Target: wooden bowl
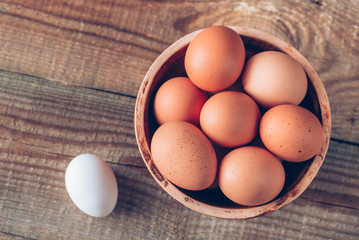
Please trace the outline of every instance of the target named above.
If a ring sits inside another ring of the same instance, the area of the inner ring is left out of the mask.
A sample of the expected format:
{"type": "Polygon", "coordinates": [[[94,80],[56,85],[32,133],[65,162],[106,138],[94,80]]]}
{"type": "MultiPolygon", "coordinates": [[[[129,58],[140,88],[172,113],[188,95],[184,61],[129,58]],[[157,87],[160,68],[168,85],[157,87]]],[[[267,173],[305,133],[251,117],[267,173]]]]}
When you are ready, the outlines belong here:
{"type": "Polygon", "coordinates": [[[148,71],[140,87],[137,98],[135,112],[135,129],[137,142],[143,159],[148,169],[153,177],[164,190],[175,199],[187,207],[200,213],[216,217],[231,219],[243,219],[250,218],[266,214],[274,211],[282,207],[296,199],[309,185],[313,180],[322,164],[328,149],[330,139],[331,117],[329,102],[325,89],[318,75],[309,62],[291,45],[269,34],[253,29],[241,27],[230,27],[241,36],[246,48],[246,57],[247,59],[256,53],[266,50],[272,50],[284,52],[294,58],[303,66],[308,78],[308,90],[305,98],[300,105],[306,108],[315,114],[322,124],[324,131],[323,142],[319,153],[311,159],[305,162],[295,163],[283,162],[286,174],[286,181],[282,192],[272,201],[263,205],[252,207],[241,206],[229,200],[223,195],[219,189],[210,189],[199,191],[190,191],[179,188],[163,177],[156,167],[151,156],[150,147],[151,138],[158,126],[153,114],[153,102],[154,96],[160,85],[164,83],[168,79],[179,76],[186,76],[184,65],[184,56],[189,43],[201,30],[190,33],[177,41],[169,47],[157,58],[148,71]]]}

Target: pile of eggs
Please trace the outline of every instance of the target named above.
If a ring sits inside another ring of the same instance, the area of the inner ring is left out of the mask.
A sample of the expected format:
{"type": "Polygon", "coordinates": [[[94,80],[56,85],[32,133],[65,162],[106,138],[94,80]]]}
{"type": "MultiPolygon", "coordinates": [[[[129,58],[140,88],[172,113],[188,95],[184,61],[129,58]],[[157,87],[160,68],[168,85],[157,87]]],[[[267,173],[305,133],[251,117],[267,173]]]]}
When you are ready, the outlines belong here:
{"type": "Polygon", "coordinates": [[[153,103],[153,109],[156,120],[159,125],[151,140],[151,152],[153,160],[160,173],[175,185],[186,190],[196,191],[218,187],[227,198],[238,204],[246,206],[257,206],[271,201],[282,191],[286,177],[282,161],[303,162],[315,156],[320,151],[323,135],[321,123],[313,113],[299,105],[303,100],[307,92],[308,82],[304,69],[299,63],[288,55],[278,51],[265,51],[256,54],[245,61],[245,45],[240,36],[230,28],[223,26],[214,26],[201,31],[190,43],[185,53],[184,64],[187,76],[169,79],[160,86],[155,95],[153,103]]]}

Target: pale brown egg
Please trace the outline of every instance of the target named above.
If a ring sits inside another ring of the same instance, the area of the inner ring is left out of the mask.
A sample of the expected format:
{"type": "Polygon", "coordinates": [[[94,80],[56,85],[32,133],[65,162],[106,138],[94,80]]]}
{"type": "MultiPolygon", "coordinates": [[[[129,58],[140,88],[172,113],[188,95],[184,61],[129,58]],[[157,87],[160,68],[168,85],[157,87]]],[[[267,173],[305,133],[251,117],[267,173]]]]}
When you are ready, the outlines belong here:
{"type": "Polygon", "coordinates": [[[311,111],[299,106],[287,104],[283,105],[280,105],[270,109],[262,117],[259,130],[261,139],[268,150],[283,160],[294,162],[301,162],[309,159],[319,152],[323,138],[323,132],[322,127],[317,117],[311,111]]]}
{"type": "Polygon", "coordinates": [[[256,135],[258,131],[258,126],[261,115],[260,111],[254,100],[244,93],[233,91],[224,91],[214,95],[210,98],[207,101],[203,106],[200,116],[200,124],[203,132],[214,142],[219,145],[226,147],[237,147],[249,143],[256,135]]]}
{"type": "Polygon", "coordinates": [[[151,142],[151,151],[153,160],[160,173],[174,184],[182,188],[189,190],[202,190],[209,187],[215,180],[217,172],[217,161],[216,154],[210,142],[202,132],[196,127],[188,122],[180,121],[176,121],[163,124],[156,131],[151,142]]]}
{"type": "Polygon", "coordinates": [[[236,149],[227,154],[220,164],[218,177],[219,187],[226,196],[233,201],[241,205],[252,206],[260,205],[268,202],[274,199],[281,191],[285,182],[285,172],[282,163],[275,156],[265,149],[254,146],[244,146],[236,149]]]}
{"type": "Polygon", "coordinates": [[[185,58],[185,68],[188,75],[192,82],[198,87],[206,91],[214,92],[222,90],[232,85],[238,78],[243,68],[245,57],[245,51],[243,42],[240,36],[235,31],[228,27],[222,26],[213,26],[201,31],[190,43],[186,51],[185,58]]]}
{"type": "Polygon", "coordinates": [[[307,78],[304,69],[298,62],[288,55],[284,53],[275,51],[264,51],[253,56],[247,61],[243,71],[242,78],[243,87],[246,93],[252,97],[257,103],[267,109],[282,104],[293,104],[298,105],[304,98],[307,91],[307,78]]]}
{"type": "Polygon", "coordinates": [[[201,90],[194,85],[187,77],[175,77],[165,82],[158,90],[155,96],[154,101],[154,114],[157,121],[160,125],[172,121],[186,121],[199,126],[199,117],[201,109],[207,98],[206,94],[201,90]]]}

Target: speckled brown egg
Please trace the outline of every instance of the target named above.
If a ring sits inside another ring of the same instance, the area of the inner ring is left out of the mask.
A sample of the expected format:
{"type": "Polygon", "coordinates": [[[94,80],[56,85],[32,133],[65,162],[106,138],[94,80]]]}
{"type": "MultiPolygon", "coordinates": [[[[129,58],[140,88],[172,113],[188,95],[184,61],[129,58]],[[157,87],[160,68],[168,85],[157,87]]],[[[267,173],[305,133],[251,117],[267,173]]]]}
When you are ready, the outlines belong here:
{"type": "Polygon", "coordinates": [[[219,167],[218,183],[221,190],[228,198],[237,203],[242,205],[251,206],[261,205],[274,199],[281,191],[284,185],[285,179],[285,172],[282,163],[272,154],[268,151],[266,149],[254,146],[244,146],[236,149],[227,154],[222,161],[219,167]]]}
{"type": "Polygon", "coordinates": [[[228,27],[222,26],[213,26],[201,31],[190,43],[186,51],[185,58],[185,68],[188,75],[192,82],[198,87],[206,91],[214,92],[222,90],[232,85],[238,78],[242,71],[245,59],[245,51],[243,42],[240,36],[235,31],[228,27]]]}
{"type": "Polygon", "coordinates": [[[216,177],[217,167],[217,161],[216,154],[212,145],[205,135],[196,126],[184,121],[173,121],[161,125],[155,132],[151,142],[151,151],[153,160],[160,173],[174,184],[182,188],[189,190],[202,190],[209,187],[214,181],[216,177]]]}
{"type": "Polygon", "coordinates": [[[321,145],[323,136],[323,132],[321,124],[316,116],[311,112],[303,107],[287,104],[282,105],[270,109],[262,117],[259,130],[261,139],[266,147],[275,155],[284,160],[294,162],[301,162],[309,159],[319,152],[321,145]]]}
{"type": "Polygon", "coordinates": [[[307,78],[303,67],[294,59],[287,54],[276,51],[264,51],[253,56],[247,61],[242,76],[242,81],[244,90],[248,94],[260,105],[267,109],[282,104],[293,104],[298,105],[304,98],[307,91],[307,78]]]}

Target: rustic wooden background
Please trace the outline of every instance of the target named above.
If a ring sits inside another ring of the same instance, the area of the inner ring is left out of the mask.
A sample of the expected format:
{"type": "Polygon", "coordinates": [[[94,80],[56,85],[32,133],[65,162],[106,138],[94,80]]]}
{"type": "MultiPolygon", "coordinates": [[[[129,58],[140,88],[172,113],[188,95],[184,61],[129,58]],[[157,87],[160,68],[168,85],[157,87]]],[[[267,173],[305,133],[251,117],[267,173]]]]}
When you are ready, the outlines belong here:
{"type": "Polygon", "coordinates": [[[0,0],[0,239],[347,239],[359,239],[359,1],[314,0],[268,1],[194,1],[60,0],[0,0]],[[310,61],[318,72],[328,92],[332,113],[332,136],[329,151],[322,167],[314,181],[301,197],[278,211],[265,216],[247,220],[225,220],[202,215],[186,208],[167,195],[150,176],[139,154],[134,134],[133,117],[137,91],[147,70],[158,55],[173,42],[188,33],[212,25],[232,25],[252,27],[272,34],[292,44],[310,61]],[[85,152],[97,154],[106,160],[114,171],[118,181],[119,197],[114,213],[105,218],[89,217],[78,210],[67,195],[64,183],[65,170],[72,157],[85,152]]]}

